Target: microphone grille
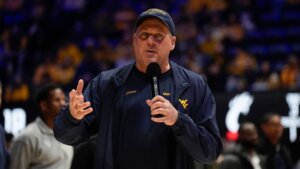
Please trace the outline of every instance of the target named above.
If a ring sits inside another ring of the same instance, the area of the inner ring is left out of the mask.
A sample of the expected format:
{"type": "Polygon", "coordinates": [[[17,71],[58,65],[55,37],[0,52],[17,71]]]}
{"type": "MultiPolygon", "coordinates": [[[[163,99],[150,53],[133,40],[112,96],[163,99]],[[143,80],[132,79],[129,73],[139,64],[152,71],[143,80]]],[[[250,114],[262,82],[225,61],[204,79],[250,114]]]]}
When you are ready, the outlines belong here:
{"type": "Polygon", "coordinates": [[[152,77],[154,76],[159,77],[161,73],[161,69],[158,63],[154,62],[150,63],[147,67],[146,71],[148,76],[152,77]]]}

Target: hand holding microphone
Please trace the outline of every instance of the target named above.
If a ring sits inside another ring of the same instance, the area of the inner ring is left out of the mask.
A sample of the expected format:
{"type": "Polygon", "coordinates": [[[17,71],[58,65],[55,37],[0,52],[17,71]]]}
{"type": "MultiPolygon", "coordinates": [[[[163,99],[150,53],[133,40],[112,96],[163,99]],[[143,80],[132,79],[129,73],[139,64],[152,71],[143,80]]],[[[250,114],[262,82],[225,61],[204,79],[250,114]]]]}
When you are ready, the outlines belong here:
{"type": "Polygon", "coordinates": [[[147,105],[150,107],[151,111],[151,116],[152,114],[151,120],[158,123],[164,123],[169,126],[170,126],[174,125],[177,120],[178,116],[178,112],[174,107],[168,100],[158,94],[160,93],[159,86],[158,78],[161,74],[161,69],[158,63],[152,62],[154,63],[150,63],[147,67],[147,74],[151,77],[152,81],[152,90],[153,98],[150,100],[146,100],[147,105]]]}

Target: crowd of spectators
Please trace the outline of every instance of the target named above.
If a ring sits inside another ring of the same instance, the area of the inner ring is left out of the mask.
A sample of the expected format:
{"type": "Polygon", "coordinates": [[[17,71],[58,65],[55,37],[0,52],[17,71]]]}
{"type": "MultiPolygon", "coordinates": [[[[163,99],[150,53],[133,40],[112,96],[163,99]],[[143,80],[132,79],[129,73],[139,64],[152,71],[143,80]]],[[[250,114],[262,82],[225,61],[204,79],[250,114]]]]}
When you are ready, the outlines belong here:
{"type": "Polygon", "coordinates": [[[55,82],[63,86],[64,90],[70,90],[80,77],[87,82],[101,71],[126,64],[132,60],[133,56],[131,45],[134,22],[138,13],[150,7],[157,7],[169,11],[175,21],[177,41],[175,50],[171,54],[171,59],[198,73],[204,74],[213,92],[237,92],[245,90],[254,91],[293,90],[300,88],[299,58],[300,50],[300,23],[299,0],[239,0],[235,1],[223,0],[168,0],[162,1],[130,0],[11,0],[0,0],[0,20],[4,25],[0,27],[0,77],[4,84],[4,102],[20,102],[29,100],[31,91],[45,83],[55,82]]]}

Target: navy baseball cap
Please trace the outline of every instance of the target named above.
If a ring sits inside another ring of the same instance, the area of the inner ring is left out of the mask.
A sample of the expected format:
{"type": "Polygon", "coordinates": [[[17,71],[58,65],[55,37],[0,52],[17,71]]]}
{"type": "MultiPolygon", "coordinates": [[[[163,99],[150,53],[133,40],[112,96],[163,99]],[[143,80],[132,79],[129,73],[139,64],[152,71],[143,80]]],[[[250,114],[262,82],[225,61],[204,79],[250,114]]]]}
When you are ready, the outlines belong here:
{"type": "Polygon", "coordinates": [[[173,21],[171,17],[168,12],[165,11],[157,8],[152,8],[150,9],[149,9],[140,14],[137,19],[135,25],[135,31],[142,22],[144,19],[149,18],[156,18],[160,20],[167,26],[170,31],[172,35],[175,35],[175,26],[173,21]]]}

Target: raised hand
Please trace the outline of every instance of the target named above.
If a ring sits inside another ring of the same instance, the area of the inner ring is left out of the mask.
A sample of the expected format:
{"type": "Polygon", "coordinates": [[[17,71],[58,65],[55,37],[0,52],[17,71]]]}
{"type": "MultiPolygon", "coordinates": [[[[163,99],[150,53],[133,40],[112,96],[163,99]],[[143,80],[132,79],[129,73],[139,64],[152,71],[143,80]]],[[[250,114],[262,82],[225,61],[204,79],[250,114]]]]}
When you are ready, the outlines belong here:
{"type": "Polygon", "coordinates": [[[174,107],[168,100],[161,96],[156,96],[151,100],[146,100],[147,105],[150,107],[152,116],[151,120],[158,123],[164,123],[169,126],[171,126],[175,124],[178,118],[178,112],[174,107]],[[162,117],[157,117],[157,115],[162,115],[162,117]]]}
{"type": "Polygon", "coordinates": [[[83,89],[84,83],[82,79],[81,78],[78,82],[77,88],[72,90],[71,91],[69,94],[70,101],[69,106],[70,111],[72,116],[76,119],[79,120],[83,119],[84,116],[92,112],[93,110],[93,109],[91,106],[90,108],[91,104],[90,102],[84,102],[84,97],[82,93],[83,89]]]}

